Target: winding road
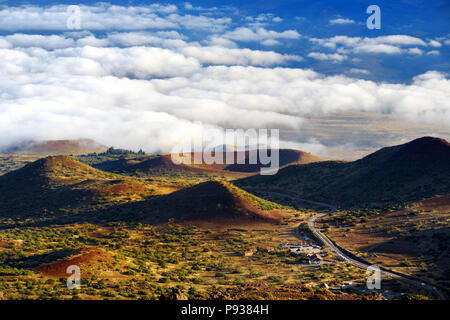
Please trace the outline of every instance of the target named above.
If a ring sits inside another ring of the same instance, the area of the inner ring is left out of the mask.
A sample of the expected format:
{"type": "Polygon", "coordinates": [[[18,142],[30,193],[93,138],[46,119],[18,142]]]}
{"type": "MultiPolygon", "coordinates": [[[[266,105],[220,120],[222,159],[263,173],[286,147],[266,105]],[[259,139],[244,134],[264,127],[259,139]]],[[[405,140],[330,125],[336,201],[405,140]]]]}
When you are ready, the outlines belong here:
{"type": "MultiPolygon", "coordinates": [[[[264,189],[251,189],[254,191],[275,195],[276,195],[324,207],[329,208],[328,213],[321,213],[311,217],[308,219],[307,224],[309,228],[317,238],[318,238],[333,252],[339,257],[345,261],[362,268],[366,269],[373,265],[369,263],[354,259],[346,254],[329,239],[315,227],[315,221],[338,210],[336,206],[320,202],[313,201],[301,198],[285,193],[278,191],[272,191],[264,189]]],[[[446,296],[435,287],[424,282],[413,279],[405,275],[394,273],[381,268],[381,275],[385,277],[389,277],[400,280],[427,290],[432,293],[441,300],[446,300],[446,296]]]]}

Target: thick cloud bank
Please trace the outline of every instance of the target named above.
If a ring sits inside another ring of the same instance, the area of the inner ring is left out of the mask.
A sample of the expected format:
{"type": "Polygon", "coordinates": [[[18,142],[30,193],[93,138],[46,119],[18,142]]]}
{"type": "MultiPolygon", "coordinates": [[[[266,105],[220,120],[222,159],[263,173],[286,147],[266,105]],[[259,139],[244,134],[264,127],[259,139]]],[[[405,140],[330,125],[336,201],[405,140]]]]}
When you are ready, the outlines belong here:
{"type": "MultiPolygon", "coordinates": [[[[291,30],[283,32],[267,32],[260,28],[255,30],[239,29],[216,34],[203,43],[189,41],[181,32],[171,29],[185,26],[196,29],[205,28],[209,23],[215,25],[215,30],[223,30],[228,22],[224,20],[213,21],[179,15],[175,6],[152,6],[133,10],[120,8],[99,10],[89,12],[105,21],[107,29],[108,15],[114,9],[118,18],[128,15],[160,18],[159,13],[163,12],[165,21],[155,22],[161,30],[151,31],[111,31],[100,37],[88,32],[61,33],[50,35],[14,33],[0,37],[0,145],[0,149],[23,139],[58,139],[91,138],[103,144],[135,149],[141,148],[150,152],[169,152],[174,145],[201,134],[202,129],[227,128],[275,128],[298,131],[310,116],[326,115],[341,112],[367,112],[390,114],[412,121],[450,124],[450,80],[442,73],[431,71],[415,77],[410,84],[379,83],[345,76],[326,76],[308,69],[292,68],[287,63],[302,60],[301,55],[289,55],[275,52],[240,48],[233,41],[297,39],[299,34],[291,30]]],[[[419,46],[426,46],[414,37],[392,37],[375,40],[342,38],[329,39],[318,43],[329,46],[343,45],[358,51],[370,46],[389,50],[386,46],[406,43],[419,46]]],[[[4,10],[0,11],[0,28],[18,29],[25,18],[17,14],[15,8],[3,20],[4,10]]],[[[341,55],[309,54],[316,59],[341,60],[341,55]]],[[[128,29],[139,29],[144,20],[135,19],[128,29]]],[[[40,29],[51,29],[51,25],[40,24],[40,29]]],[[[293,142],[285,141],[280,145],[290,146],[293,142]]]]}

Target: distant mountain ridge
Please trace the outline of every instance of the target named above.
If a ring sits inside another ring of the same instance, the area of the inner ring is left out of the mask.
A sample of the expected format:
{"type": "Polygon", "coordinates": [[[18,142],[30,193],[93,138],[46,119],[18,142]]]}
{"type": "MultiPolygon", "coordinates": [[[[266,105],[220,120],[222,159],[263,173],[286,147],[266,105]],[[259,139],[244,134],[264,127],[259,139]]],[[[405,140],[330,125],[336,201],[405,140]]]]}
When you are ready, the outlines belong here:
{"type": "Polygon", "coordinates": [[[106,151],[107,147],[96,142],[90,139],[79,139],[75,140],[58,140],[32,141],[25,141],[8,147],[0,151],[6,154],[49,155],[62,155],[77,154],[106,151]]]}
{"type": "MultiPolygon", "coordinates": [[[[450,193],[450,144],[443,139],[424,137],[402,145],[384,148],[359,160],[351,162],[335,161],[323,161],[301,164],[302,161],[317,160],[314,156],[299,151],[287,150],[279,153],[286,166],[273,176],[262,176],[257,174],[237,180],[232,183],[215,181],[206,182],[181,190],[177,187],[148,183],[151,179],[123,175],[99,170],[68,156],[52,156],[40,159],[22,168],[0,176],[0,216],[17,216],[39,214],[47,210],[55,211],[66,208],[86,207],[100,199],[104,203],[113,207],[124,198],[132,202],[119,206],[126,216],[128,210],[145,213],[137,218],[144,219],[147,214],[151,217],[189,219],[205,218],[203,214],[221,217],[238,213],[240,218],[277,220],[276,216],[268,216],[263,207],[271,206],[240,188],[253,187],[291,191],[304,198],[335,204],[345,207],[383,206],[414,201],[450,193]],[[155,192],[155,188],[167,188],[160,193],[155,192]]],[[[150,177],[157,169],[183,175],[187,172],[203,173],[210,170],[222,173],[230,169],[224,164],[205,168],[189,164],[178,166],[167,155],[140,161],[121,159],[107,163],[114,169],[118,167],[131,168],[130,173],[136,170],[149,170],[150,177]]]]}
{"type": "MultiPolygon", "coordinates": [[[[168,172],[175,172],[197,174],[204,172],[242,173],[258,173],[262,167],[269,167],[261,163],[257,150],[255,150],[257,154],[257,159],[256,163],[250,163],[250,151],[228,151],[224,152],[218,151],[222,163],[218,163],[206,164],[203,160],[201,164],[194,163],[195,156],[203,156],[202,152],[186,154],[191,157],[190,163],[175,164],[171,154],[158,156],[138,163],[132,163],[124,161],[117,161],[113,163],[95,165],[97,168],[114,172],[131,174],[137,172],[152,174],[163,171],[168,172]],[[233,163],[226,163],[227,157],[233,159],[233,163]],[[237,163],[238,157],[244,159],[243,163],[237,163]]],[[[324,160],[309,153],[298,150],[284,149],[279,149],[279,166],[281,167],[292,164],[302,164],[320,161],[324,160]]],[[[212,152],[212,155],[215,156],[216,152],[212,152]]]]}

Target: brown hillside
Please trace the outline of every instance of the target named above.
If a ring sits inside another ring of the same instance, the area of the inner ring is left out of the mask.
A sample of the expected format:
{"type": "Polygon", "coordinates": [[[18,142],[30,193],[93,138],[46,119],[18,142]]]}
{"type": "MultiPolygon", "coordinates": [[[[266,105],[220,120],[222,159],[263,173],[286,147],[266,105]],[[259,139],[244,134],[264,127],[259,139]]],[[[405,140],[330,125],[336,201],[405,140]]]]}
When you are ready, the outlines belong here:
{"type": "Polygon", "coordinates": [[[170,219],[175,219],[175,221],[192,221],[196,220],[209,221],[234,221],[235,224],[239,221],[255,221],[278,222],[284,215],[281,206],[257,197],[246,192],[227,182],[209,181],[159,197],[144,201],[128,204],[111,209],[108,214],[131,221],[142,220],[149,223],[159,223],[168,221],[170,219]]]}
{"type": "MultiPolygon", "coordinates": [[[[251,174],[259,172],[261,168],[266,166],[261,164],[258,154],[257,161],[255,164],[250,164],[250,151],[228,151],[226,152],[220,152],[220,158],[222,163],[217,163],[207,164],[203,161],[199,164],[194,162],[195,157],[202,156],[202,153],[191,153],[185,156],[190,156],[190,163],[175,164],[172,160],[172,155],[164,155],[135,164],[131,165],[125,163],[121,167],[119,162],[115,172],[134,173],[139,173],[156,174],[165,172],[190,174],[213,173],[218,173],[226,175],[233,175],[234,173],[251,174]],[[239,164],[237,159],[242,159],[244,163],[239,164]],[[233,160],[231,164],[226,161],[227,158],[233,160]]],[[[290,164],[304,164],[314,162],[322,161],[322,159],[309,153],[297,150],[283,149],[279,149],[279,166],[283,167],[290,164]]],[[[213,151],[212,156],[217,155],[213,151]]]]}
{"type": "MultiPolygon", "coordinates": [[[[77,265],[83,271],[84,267],[90,267],[114,261],[111,254],[102,249],[98,248],[84,248],[78,252],[79,254],[67,260],[62,260],[42,265],[34,269],[34,271],[40,272],[46,276],[53,277],[68,277],[67,268],[72,265],[77,265]]],[[[89,274],[85,272],[81,272],[81,277],[86,278],[90,276],[89,274]]]]}
{"type": "Polygon", "coordinates": [[[450,193],[416,202],[405,208],[373,214],[363,219],[341,213],[321,219],[318,227],[327,226],[326,234],[341,246],[352,252],[361,252],[366,254],[364,258],[374,264],[392,269],[398,272],[415,276],[450,290],[450,281],[448,276],[450,272],[450,229],[448,223],[450,216],[450,193]],[[356,222],[356,224],[351,223],[351,219],[356,222]]]}
{"type": "MultiPolygon", "coordinates": [[[[259,155],[259,150],[257,150],[257,157],[255,165],[250,163],[250,151],[238,151],[223,153],[222,157],[224,164],[215,164],[211,165],[203,164],[198,165],[194,164],[190,165],[207,170],[224,170],[236,172],[246,172],[250,173],[259,172],[262,167],[268,167],[268,165],[262,165],[259,155]],[[226,157],[232,158],[234,163],[232,164],[225,164],[226,157]],[[244,159],[243,164],[238,163],[238,159],[244,159]]],[[[279,149],[279,166],[282,167],[292,164],[303,164],[321,161],[324,160],[309,153],[297,150],[285,149],[279,149]]]]}
{"type": "Polygon", "coordinates": [[[426,198],[441,194],[446,194],[450,192],[450,146],[448,142],[442,139],[430,137],[424,137],[402,145],[384,148],[359,160],[351,162],[326,161],[302,165],[294,165],[281,169],[275,176],[255,176],[241,180],[238,185],[278,188],[295,192],[303,197],[350,207],[367,206],[382,206],[420,200],[426,198]]]}
{"type": "Polygon", "coordinates": [[[0,216],[15,216],[32,215],[46,210],[57,211],[62,208],[73,207],[80,207],[94,201],[99,196],[121,197],[125,195],[146,196],[152,193],[151,187],[134,180],[98,170],[67,156],[53,156],[44,158],[29,164],[22,168],[4,175],[0,177],[0,216]]]}
{"type": "Polygon", "coordinates": [[[37,154],[42,155],[61,155],[78,154],[104,151],[108,148],[90,139],[78,139],[76,140],[58,140],[36,141],[26,141],[10,147],[4,150],[3,153],[16,154],[24,154],[33,155],[37,154]]]}
{"type": "Polygon", "coordinates": [[[118,171],[129,173],[133,173],[140,172],[150,174],[154,174],[167,172],[176,173],[176,172],[183,173],[198,173],[202,171],[192,168],[182,164],[178,165],[173,162],[170,155],[162,155],[145,161],[130,165],[128,165],[121,170],[118,171]]]}

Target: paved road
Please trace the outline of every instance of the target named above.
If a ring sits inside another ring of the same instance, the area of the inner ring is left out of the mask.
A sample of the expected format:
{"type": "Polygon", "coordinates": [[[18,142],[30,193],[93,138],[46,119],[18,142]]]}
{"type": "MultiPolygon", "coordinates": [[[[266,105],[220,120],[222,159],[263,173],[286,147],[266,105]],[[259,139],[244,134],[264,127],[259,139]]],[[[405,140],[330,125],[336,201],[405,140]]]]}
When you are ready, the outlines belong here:
{"type": "MultiPolygon", "coordinates": [[[[336,211],[338,208],[332,205],[301,198],[278,191],[274,191],[259,189],[252,189],[255,191],[276,195],[312,204],[329,208],[328,213],[321,213],[309,218],[307,222],[308,226],[315,236],[316,236],[332,251],[343,260],[362,268],[367,269],[371,264],[353,259],[344,253],[340,249],[315,227],[315,221],[336,211]]],[[[397,273],[393,273],[385,270],[381,270],[381,275],[387,277],[391,277],[425,289],[431,292],[441,300],[446,300],[446,296],[436,288],[424,282],[417,281],[397,273]]]]}

